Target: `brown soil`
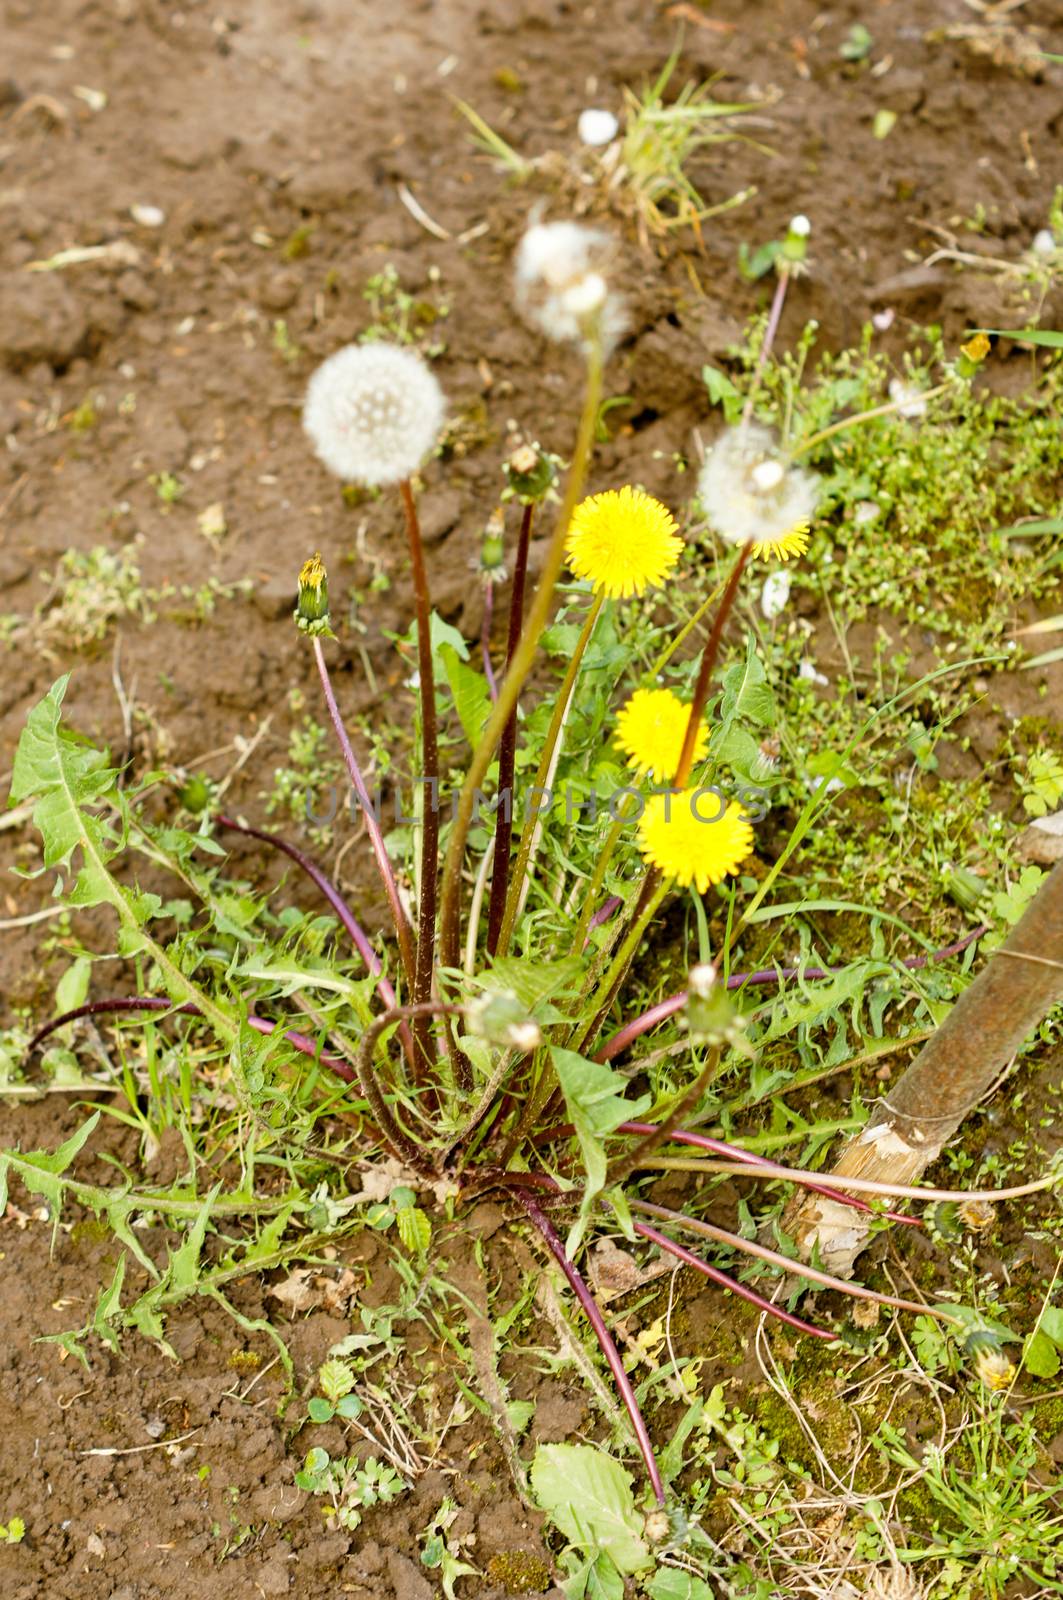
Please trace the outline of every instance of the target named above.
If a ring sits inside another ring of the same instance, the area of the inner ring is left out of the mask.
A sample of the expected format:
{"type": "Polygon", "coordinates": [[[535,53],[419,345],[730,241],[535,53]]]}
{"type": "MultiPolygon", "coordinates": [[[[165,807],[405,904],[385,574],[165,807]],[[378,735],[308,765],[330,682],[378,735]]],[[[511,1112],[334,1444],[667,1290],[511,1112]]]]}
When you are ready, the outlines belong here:
{"type": "MultiPolygon", "coordinates": [[[[757,198],[706,228],[703,252],[685,235],[657,261],[630,242],[627,277],[634,325],[610,375],[610,392],[632,397],[621,436],[598,453],[596,482],[633,479],[676,499],[672,457],[706,421],[700,364],[719,360],[765,292],[734,271],[737,241],[772,237],[798,209],[815,219],[815,269],[790,298],[782,340],[814,316],[828,345],[849,342],[874,307],[893,306],[897,339],[911,322],[999,326],[1010,310],[995,279],[911,265],[984,205],[988,229],[962,237],[972,251],[1016,253],[1046,221],[1063,123],[1063,68],[1030,62],[1029,42],[1063,53],[1063,28],[1053,0],[1030,0],[983,50],[975,11],[956,0],[846,1],[826,15],[813,0],[722,0],[710,10],[638,0],[396,0],[271,0],[219,9],[196,0],[3,0],[5,55],[0,92],[0,434],[0,612],[33,612],[63,551],[134,542],[148,587],[254,580],[252,601],[223,600],[205,621],[188,620],[189,601],[168,599],[153,627],[121,624],[120,678],[136,711],[129,739],[113,684],[112,640],[76,653],[26,640],[0,656],[0,778],[28,708],[60,669],[76,668],[68,704],[75,725],[146,767],[166,757],[185,764],[269,726],[230,794],[253,817],[286,750],[292,685],[314,705],[309,661],[289,622],[294,572],[319,547],[341,596],[384,572],[395,583],[357,614],[379,694],[366,687],[362,655],[336,646],[343,703],[356,716],[383,707],[403,672],[385,635],[408,624],[400,508],[387,499],[348,506],[312,459],[299,429],[300,394],[315,362],[366,326],[365,279],[391,262],[407,290],[448,306],[438,370],[461,426],[459,449],[431,472],[425,514],[434,603],[472,639],[480,626],[481,592],[470,576],[510,420],[564,452],[577,408],[578,373],[513,322],[508,284],[512,246],[543,183],[517,189],[474,153],[450,97],[466,98],[525,155],[573,147],[576,114],[657,73],[687,14],[682,80],[718,73],[722,99],[778,89],[747,143],[717,147],[691,170],[710,201],[755,182],[757,198]],[[882,76],[844,65],[837,49],[854,21],[870,25],[882,76]],[[26,269],[62,250],[118,244],[117,253],[45,273],[26,269]],[[198,531],[198,515],[220,502],[228,530],[217,549],[198,531]],[[450,238],[433,238],[399,202],[405,184],[450,238]],[[187,492],[167,509],[148,479],[174,472],[187,492]],[[900,113],[888,140],[871,135],[878,109],[900,113]],[[163,210],[162,227],[138,224],[131,206],[163,210]],[[84,433],[70,424],[87,399],[98,418],[84,433]]],[[[478,1567],[503,1550],[541,1551],[537,1518],[520,1505],[491,1432],[479,1418],[450,1432],[412,1495],[350,1535],[322,1532],[320,1509],[292,1483],[306,1440],[278,1415],[279,1368],[251,1387],[234,1351],[274,1352],[208,1303],[172,1317],[179,1366],[133,1339],[120,1356],[94,1347],[90,1373],[38,1338],[81,1322],[107,1274],[108,1244],[66,1225],[55,1238],[19,1192],[0,1233],[5,1290],[0,1317],[0,1421],[6,1442],[1,1517],[23,1515],[30,1531],[18,1548],[0,1547],[0,1592],[15,1599],[144,1600],[330,1593],[426,1600],[435,1586],[418,1562],[419,1535],[449,1494],[478,1567]]],[[[4,1008],[47,1008],[62,964],[34,926],[0,941],[4,1008]]],[[[512,1373],[512,1393],[538,1400],[530,1438],[566,1438],[599,1425],[576,1378],[543,1380],[530,1371],[512,1373]]],[[[292,1348],[300,1383],[350,1324],[320,1308],[289,1326],[253,1282],[235,1297],[245,1316],[269,1315],[292,1348]]],[[[82,1117],[57,1094],[35,1105],[0,1102],[0,1146],[53,1147],[82,1117]]],[[[39,891],[4,872],[0,914],[15,917],[40,905],[39,891]]],[[[36,864],[34,845],[20,828],[0,833],[3,867],[36,864]]],[[[709,1340],[727,1308],[704,1296],[690,1327],[709,1340]]],[[[88,948],[107,948],[107,918],[87,916],[76,925],[88,948]]],[[[390,1285],[381,1259],[362,1297],[379,1304],[390,1285]]],[[[470,1270],[467,1234],[449,1249],[457,1282],[470,1270]]],[[[409,1357],[415,1374],[447,1361],[427,1346],[409,1357]]],[[[123,1129],[112,1123],[94,1149],[123,1153],[123,1129]]],[[[463,1578],[461,1594],[492,1594],[490,1582],[463,1578]]],[[[1046,325],[1063,326],[1063,305],[1046,308],[1046,325]]],[[[521,1276],[500,1244],[513,1291],[521,1276]]]]}

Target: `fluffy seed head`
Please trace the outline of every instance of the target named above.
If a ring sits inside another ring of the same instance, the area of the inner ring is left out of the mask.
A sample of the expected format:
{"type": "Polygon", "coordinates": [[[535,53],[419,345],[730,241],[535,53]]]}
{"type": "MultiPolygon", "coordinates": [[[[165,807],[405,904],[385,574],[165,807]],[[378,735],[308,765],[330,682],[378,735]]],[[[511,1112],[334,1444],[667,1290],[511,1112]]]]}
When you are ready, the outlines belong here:
{"type": "Polygon", "coordinates": [[[755,557],[786,559],[807,549],[808,531],[818,500],[818,483],[814,476],[792,465],[779,452],[769,431],[753,425],[726,430],[707,457],[699,478],[699,497],[711,524],[724,539],[735,544],[751,543],[755,557]]]}
{"type": "Polygon", "coordinates": [[[516,302],[523,317],[552,340],[585,347],[597,336],[608,353],[625,328],[623,304],[608,285],[615,252],[614,243],[606,233],[567,221],[533,225],[525,234],[517,251],[515,276],[516,302]]]}
{"type": "Polygon", "coordinates": [[[346,346],[324,362],[313,375],[308,388],[303,417],[304,428],[323,464],[340,478],[370,486],[396,483],[412,474],[436,444],[444,417],[445,403],[440,385],[422,360],[412,351],[384,343],[346,346]]]}

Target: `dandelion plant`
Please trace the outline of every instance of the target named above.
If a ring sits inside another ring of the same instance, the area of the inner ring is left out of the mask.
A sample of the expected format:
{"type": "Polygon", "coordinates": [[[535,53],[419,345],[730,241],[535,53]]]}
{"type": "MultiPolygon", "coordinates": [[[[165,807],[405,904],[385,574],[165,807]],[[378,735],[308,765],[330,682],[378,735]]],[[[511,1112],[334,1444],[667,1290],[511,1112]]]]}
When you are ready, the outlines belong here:
{"type": "MultiPolygon", "coordinates": [[[[310,379],[304,428],[324,468],[341,479],[396,494],[406,528],[417,642],[419,849],[413,879],[383,830],[329,665],[333,639],[327,571],[316,553],[302,563],[295,611],[363,821],[391,921],[387,936],[370,940],[344,894],[300,847],[240,816],[218,816],[165,842],[107,760],[62,724],[63,680],[31,715],[17,755],[13,799],[35,798],[46,869],[74,870],[71,904],[110,904],[122,922],[122,954],[137,957],[155,992],[101,998],[42,1025],[33,1044],[77,1016],[160,1016],[221,1053],[212,1070],[245,1084],[250,1064],[277,1087],[279,1103],[304,1073],[352,1119],[366,1156],[381,1152],[400,1164],[411,1185],[445,1194],[460,1207],[489,1192],[513,1225],[530,1226],[583,1307],[627,1410],[655,1500],[666,1498],[649,1428],[607,1322],[578,1263],[588,1236],[601,1225],[646,1242],[803,1335],[830,1342],[837,1326],[775,1303],[776,1280],[751,1285],[678,1239],[680,1233],[792,1274],[787,1258],[733,1231],[647,1200],[639,1188],[645,1173],[690,1169],[827,1192],[856,1214],[918,1227],[919,1219],[882,1202],[919,1200],[925,1192],[902,1185],[845,1185],[773,1162],[704,1130],[704,1095],[720,1070],[745,1071],[755,1055],[740,1007],[743,991],[783,980],[781,969],[732,972],[743,911],[742,872],[758,845],[756,799],[736,784],[731,677],[720,678],[725,638],[749,564],[804,557],[820,499],[820,480],[750,414],[715,443],[698,478],[699,509],[687,520],[633,483],[586,493],[605,364],[625,329],[612,240],[598,231],[566,222],[533,225],[516,252],[516,302],[535,332],[576,352],[584,371],[581,415],[564,479],[549,453],[525,443],[505,463],[506,493],[479,520],[490,531],[492,599],[501,595],[506,505],[520,507],[504,652],[493,660],[490,628],[480,642],[486,673],[461,663],[468,751],[453,806],[443,792],[439,731],[449,707],[436,639],[417,502],[446,418],[444,392],[425,362],[407,347],[358,345],[334,353],[310,379]],[[678,630],[660,665],[600,712],[600,737],[628,781],[604,798],[592,856],[554,876],[552,804],[526,806],[515,777],[535,774],[534,793],[549,794],[605,637],[624,629],[625,604],[666,595],[700,555],[689,528],[699,515],[720,540],[725,571],[697,658],[684,667],[685,696],[660,673],[690,630],[678,630]],[[314,964],[272,966],[228,929],[222,957],[184,936],[167,944],[154,933],[162,902],[115,875],[124,850],[141,848],[211,904],[216,880],[198,858],[235,833],[282,852],[323,897],[339,925],[331,950],[314,964]],[[698,963],[680,995],[647,1008],[633,999],[632,967],[668,896],[727,897],[726,937],[698,963]],[[666,1093],[638,1069],[622,1074],[611,1064],[671,1016],[683,1023],[690,1064],[666,1093]],[[550,706],[538,706],[537,671],[563,579],[569,635],[563,679],[550,706]],[[529,594],[529,545],[534,522],[544,541],[538,583],[529,594]],[[493,827],[474,829],[496,773],[493,827]],[[292,981],[264,992],[255,983],[282,970],[292,981]]],[[[814,1269],[806,1277],[841,1293],[911,1310],[919,1307],[814,1269]]],[[[768,870],[755,904],[768,893],[786,855],[768,870]]],[[[964,1332],[951,1310],[929,1311],[964,1332]]]]}

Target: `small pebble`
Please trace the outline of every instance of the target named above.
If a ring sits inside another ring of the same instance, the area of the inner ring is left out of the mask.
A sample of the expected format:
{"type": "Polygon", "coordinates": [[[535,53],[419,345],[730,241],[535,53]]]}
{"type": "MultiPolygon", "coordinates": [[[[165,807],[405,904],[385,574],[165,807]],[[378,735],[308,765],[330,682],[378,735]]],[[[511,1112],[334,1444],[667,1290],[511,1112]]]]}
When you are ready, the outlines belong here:
{"type": "Polygon", "coordinates": [[[608,110],[591,108],[583,111],[579,116],[577,128],[579,138],[583,144],[594,147],[607,145],[619,132],[619,124],[617,118],[608,110]]]}
{"type": "Polygon", "coordinates": [[[150,228],[157,228],[162,226],[166,220],[164,211],[157,206],[137,203],[130,206],[130,214],[139,225],[150,228]]]}

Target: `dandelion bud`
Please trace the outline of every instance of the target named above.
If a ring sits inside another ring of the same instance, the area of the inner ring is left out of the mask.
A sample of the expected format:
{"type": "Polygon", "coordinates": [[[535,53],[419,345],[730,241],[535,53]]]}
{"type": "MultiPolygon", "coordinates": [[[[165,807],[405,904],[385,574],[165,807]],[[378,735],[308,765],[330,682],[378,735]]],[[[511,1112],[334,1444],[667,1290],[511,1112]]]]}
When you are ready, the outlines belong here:
{"type": "Polygon", "coordinates": [[[716,969],[709,963],[694,966],[688,977],[688,995],[686,1008],[680,1019],[680,1024],[696,1042],[722,1045],[726,1043],[741,1048],[742,1020],[737,1013],[725,987],[716,982],[716,969]]]}
{"type": "Polygon", "coordinates": [[[608,353],[626,325],[620,300],[609,288],[609,274],[614,254],[613,241],[603,232],[569,222],[532,225],[523,238],[517,252],[515,280],[517,306],[523,316],[553,341],[575,344],[585,349],[597,341],[608,353]]]}
{"type": "Polygon", "coordinates": [[[321,460],[328,469],[342,479],[370,486],[398,483],[412,474],[436,445],[443,421],[445,406],[441,387],[420,357],[409,350],[385,343],[346,346],[316,370],[308,387],[303,417],[304,428],[321,460]]]}
{"type": "Polygon", "coordinates": [[[951,898],[962,908],[969,911],[976,911],[985,899],[987,890],[985,880],[969,869],[961,866],[946,866],[943,875],[946,889],[951,898]]]}
{"type": "Polygon", "coordinates": [[[798,213],[791,221],[781,248],[781,256],[784,261],[791,264],[803,262],[807,255],[808,239],[811,232],[811,224],[807,216],[798,213]]]}
{"type": "Polygon", "coordinates": [[[559,463],[558,457],[544,450],[537,444],[523,444],[514,451],[504,465],[504,471],[507,481],[506,495],[517,499],[522,505],[542,503],[553,488],[556,481],[559,463]]]}
{"type": "Polygon", "coordinates": [[[699,497],[711,524],[726,541],[737,544],[752,544],[754,556],[786,559],[807,549],[808,531],[817,505],[819,486],[814,476],[790,464],[777,448],[769,431],[760,426],[742,426],[726,430],[709,454],[699,477],[699,497]]]}
{"type": "Polygon", "coordinates": [[[542,1042],[542,1033],[537,1023],[530,1020],[522,1023],[511,1025],[507,1031],[508,1042],[516,1049],[523,1053],[529,1053],[537,1049],[542,1042]]]}
{"type": "Polygon", "coordinates": [[[713,963],[705,962],[698,964],[691,968],[688,977],[688,988],[690,993],[700,999],[707,999],[711,993],[717,981],[717,971],[713,963]]]}
{"type": "Polygon", "coordinates": [[[1016,1367],[1001,1350],[986,1348],[978,1352],[975,1364],[977,1375],[984,1385],[994,1393],[1009,1388],[1016,1377],[1016,1367]]]}
{"type": "Polygon", "coordinates": [[[504,540],[505,522],[503,509],[499,507],[493,511],[486,524],[479,557],[478,568],[481,578],[485,581],[504,582],[506,575],[506,569],[504,559],[504,540]]]}
{"type": "Polygon", "coordinates": [[[470,1033],[500,1047],[517,1049],[523,1053],[536,1049],[542,1041],[541,1029],[513,991],[486,993],[467,1004],[465,1010],[466,1025],[470,1033]]]}
{"type": "Polygon", "coordinates": [[[961,346],[955,366],[956,373],[961,379],[970,380],[976,373],[990,351],[991,345],[989,338],[984,332],[978,332],[971,339],[961,346]]]}
{"type": "Polygon", "coordinates": [[[298,598],[294,616],[298,629],[311,637],[323,635],[331,638],[329,613],[327,572],[318,552],[304,563],[299,575],[298,586],[298,598]]]}
{"type": "Polygon", "coordinates": [[[196,815],[203,813],[211,803],[215,786],[202,774],[196,773],[187,779],[178,792],[178,800],[185,809],[196,815]]]}

